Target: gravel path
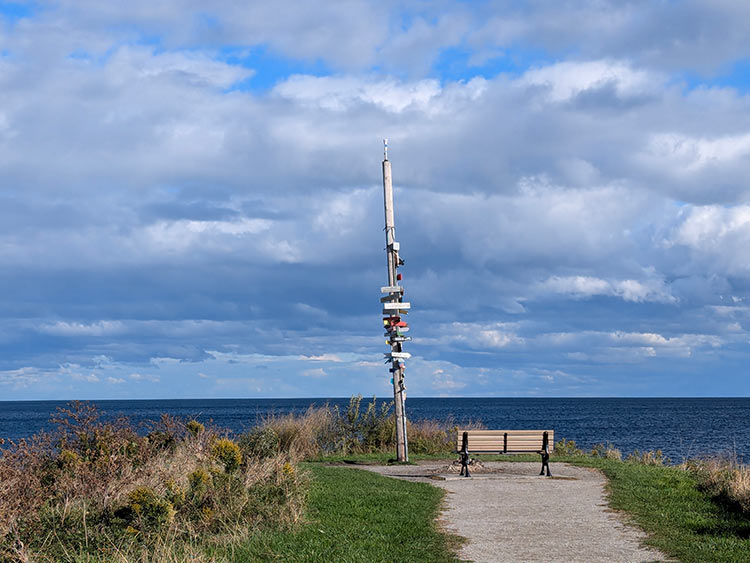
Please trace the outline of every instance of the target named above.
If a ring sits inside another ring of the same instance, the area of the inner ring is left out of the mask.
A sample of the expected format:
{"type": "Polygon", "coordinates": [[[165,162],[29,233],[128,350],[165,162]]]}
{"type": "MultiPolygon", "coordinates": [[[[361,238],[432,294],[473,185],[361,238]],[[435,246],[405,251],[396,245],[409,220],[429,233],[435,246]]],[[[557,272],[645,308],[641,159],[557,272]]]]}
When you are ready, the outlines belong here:
{"type": "Polygon", "coordinates": [[[444,528],[468,539],[459,553],[460,557],[477,563],[520,562],[623,562],[666,561],[661,553],[641,546],[644,535],[640,530],[625,524],[622,518],[607,507],[604,488],[606,480],[598,471],[552,462],[551,467],[554,477],[538,477],[539,464],[518,462],[485,462],[485,467],[491,473],[477,474],[468,479],[444,472],[448,464],[431,462],[412,466],[358,466],[384,475],[429,483],[448,490],[442,521],[444,528]]]}

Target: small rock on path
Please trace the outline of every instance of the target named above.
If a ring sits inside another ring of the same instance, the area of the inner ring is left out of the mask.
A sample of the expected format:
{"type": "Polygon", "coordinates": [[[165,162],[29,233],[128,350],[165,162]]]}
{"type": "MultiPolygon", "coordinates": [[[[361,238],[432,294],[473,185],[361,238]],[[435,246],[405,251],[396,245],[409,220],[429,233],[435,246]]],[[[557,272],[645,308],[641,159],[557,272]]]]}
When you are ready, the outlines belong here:
{"type": "Polygon", "coordinates": [[[621,516],[608,508],[605,493],[606,480],[598,471],[553,462],[551,467],[554,477],[538,477],[539,464],[519,462],[485,462],[485,466],[494,472],[465,478],[450,474],[435,474],[445,469],[446,463],[429,462],[413,466],[375,466],[359,467],[397,478],[426,482],[443,488],[448,492],[442,518],[444,528],[468,539],[458,554],[460,558],[479,563],[520,562],[626,562],[667,561],[662,554],[641,544],[645,535],[635,527],[626,524],[621,516]]]}

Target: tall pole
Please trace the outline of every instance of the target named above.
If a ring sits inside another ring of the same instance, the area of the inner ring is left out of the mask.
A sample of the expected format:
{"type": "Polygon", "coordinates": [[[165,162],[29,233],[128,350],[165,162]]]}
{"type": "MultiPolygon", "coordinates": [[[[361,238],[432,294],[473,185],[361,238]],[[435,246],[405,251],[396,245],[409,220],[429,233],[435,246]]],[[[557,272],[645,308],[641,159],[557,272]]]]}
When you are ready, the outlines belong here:
{"type": "Polygon", "coordinates": [[[403,343],[411,339],[404,334],[408,331],[407,323],[400,318],[408,312],[410,304],[403,301],[403,287],[398,283],[401,276],[396,271],[403,262],[399,257],[400,245],[395,239],[395,231],[391,166],[387,154],[387,139],[384,139],[384,159],[382,163],[384,198],[385,224],[388,277],[388,286],[381,288],[381,293],[387,294],[380,300],[383,304],[383,312],[387,341],[392,351],[386,355],[386,362],[391,364],[391,368],[394,397],[396,435],[397,443],[397,461],[402,462],[408,461],[408,447],[405,410],[405,394],[406,388],[404,383],[405,365],[404,360],[410,358],[409,354],[403,351],[403,343]]]}

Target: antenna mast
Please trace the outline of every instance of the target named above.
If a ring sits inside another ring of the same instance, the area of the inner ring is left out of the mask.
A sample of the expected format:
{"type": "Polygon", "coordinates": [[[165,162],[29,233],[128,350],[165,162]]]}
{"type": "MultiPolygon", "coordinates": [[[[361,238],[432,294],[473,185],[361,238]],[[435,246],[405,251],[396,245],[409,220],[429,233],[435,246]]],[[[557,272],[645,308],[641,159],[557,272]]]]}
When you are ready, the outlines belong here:
{"type": "Polygon", "coordinates": [[[381,288],[383,309],[383,322],[385,330],[386,342],[391,347],[391,351],[385,354],[387,364],[391,366],[389,370],[393,377],[391,381],[393,385],[397,444],[397,461],[402,462],[408,461],[408,447],[405,412],[406,388],[404,383],[405,367],[405,360],[412,356],[403,350],[403,343],[412,339],[405,334],[410,330],[407,324],[401,317],[407,314],[411,304],[403,301],[404,288],[398,283],[402,277],[396,270],[405,263],[400,257],[400,244],[395,241],[395,232],[391,167],[387,154],[388,142],[384,138],[384,159],[382,163],[385,219],[386,246],[388,275],[388,286],[381,288]]]}

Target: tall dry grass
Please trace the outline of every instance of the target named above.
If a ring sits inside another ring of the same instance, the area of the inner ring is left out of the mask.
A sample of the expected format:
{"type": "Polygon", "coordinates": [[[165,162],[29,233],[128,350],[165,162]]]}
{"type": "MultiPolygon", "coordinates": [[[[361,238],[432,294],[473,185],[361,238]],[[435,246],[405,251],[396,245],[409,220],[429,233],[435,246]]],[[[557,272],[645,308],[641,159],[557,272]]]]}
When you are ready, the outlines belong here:
{"type": "Polygon", "coordinates": [[[742,464],[733,456],[687,461],[683,466],[695,475],[701,489],[708,492],[718,501],[750,517],[750,467],[742,464]]]}
{"type": "MultiPolygon", "coordinates": [[[[364,453],[387,453],[395,450],[396,436],[392,402],[384,402],[378,405],[375,398],[363,404],[362,395],[352,397],[345,409],[327,405],[316,408],[311,407],[303,414],[272,415],[265,418],[253,429],[240,437],[239,443],[253,455],[260,458],[284,451],[300,459],[315,459],[329,455],[344,455],[364,453]]],[[[410,452],[418,454],[444,454],[449,455],[455,451],[457,426],[451,421],[422,420],[413,422],[407,420],[407,432],[410,452]]],[[[481,423],[469,422],[461,427],[483,429],[481,423]]]]}
{"type": "Polygon", "coordinates": [[[183,560],[187,557],[198,559],[205,544],[240,542],[259,527],[294,525],[302,516],[306,486],[289,451],[260,459],[244,454],[238,444],[195,422],[185,423],[167,416],[152,424],[143,436],[124,419],[104,422],[94,406],[75,402],[55,416],[56,430],[8,445],[0,458],[0,561],[54,561],[75,559],[126,560],[183,560]]]}

